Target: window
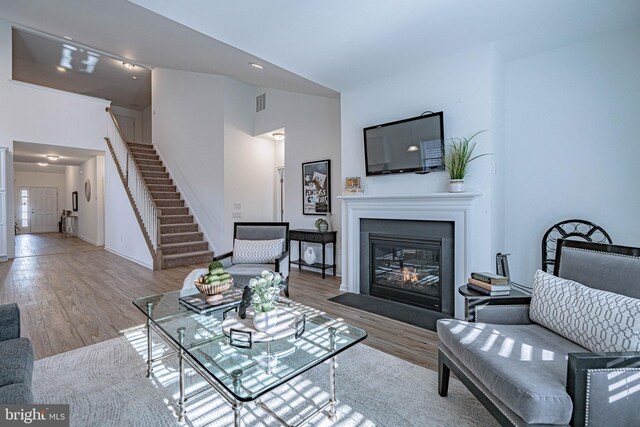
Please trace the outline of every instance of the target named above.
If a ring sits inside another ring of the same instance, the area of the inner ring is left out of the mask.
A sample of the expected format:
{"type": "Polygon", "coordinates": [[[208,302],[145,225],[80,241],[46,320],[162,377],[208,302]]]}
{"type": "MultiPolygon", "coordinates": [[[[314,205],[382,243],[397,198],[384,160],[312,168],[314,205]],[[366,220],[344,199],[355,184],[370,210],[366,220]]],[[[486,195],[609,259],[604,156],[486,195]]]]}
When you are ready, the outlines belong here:
{"type": "Polygon", "coordinates": [[[29,228],[29,189],[21,189],[20,194],[20,223],[22,228],[29,228]]]}

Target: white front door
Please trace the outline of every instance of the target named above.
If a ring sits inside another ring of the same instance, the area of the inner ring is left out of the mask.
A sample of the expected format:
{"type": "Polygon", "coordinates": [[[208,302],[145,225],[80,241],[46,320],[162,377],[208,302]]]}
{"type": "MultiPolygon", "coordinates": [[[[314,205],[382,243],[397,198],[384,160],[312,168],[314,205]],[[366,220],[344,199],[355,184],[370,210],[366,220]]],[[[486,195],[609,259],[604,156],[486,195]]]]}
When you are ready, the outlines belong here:
{"type": "Polygon", "coordinates": [[[30,189],[31,219],[30,230],[32,233],[47,232],[58,232],[58,221],[57,188],[48,188],[32,187],[30,189]]]}

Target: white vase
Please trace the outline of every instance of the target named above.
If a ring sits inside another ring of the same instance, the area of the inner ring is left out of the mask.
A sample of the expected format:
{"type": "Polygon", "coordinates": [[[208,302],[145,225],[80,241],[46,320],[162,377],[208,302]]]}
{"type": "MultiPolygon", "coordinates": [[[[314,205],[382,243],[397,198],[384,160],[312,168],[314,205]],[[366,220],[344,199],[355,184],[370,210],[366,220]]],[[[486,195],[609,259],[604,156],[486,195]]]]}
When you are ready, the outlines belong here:
{"type": "Polygon", "coordinates": [[[277,309],[267,312],[255,312],[253,319],[253,324],[256,330],[263,332],[271,328],[277,324],[277,318],[278,316],[277,309]]]}
{"type": "Polygon", "coordinates": [[[303,256],[304,260],[307,264],[314,264],[316,257],[314,250],[310,247],[308,247],[305,251],[303,256]]]}
{"type": "Polygon", "coordinates": [[[460,179],[451,179],[449,185],[449,192],[452,193],[460,193],[465,191],[464,186],[464,180],[460,179]]]}

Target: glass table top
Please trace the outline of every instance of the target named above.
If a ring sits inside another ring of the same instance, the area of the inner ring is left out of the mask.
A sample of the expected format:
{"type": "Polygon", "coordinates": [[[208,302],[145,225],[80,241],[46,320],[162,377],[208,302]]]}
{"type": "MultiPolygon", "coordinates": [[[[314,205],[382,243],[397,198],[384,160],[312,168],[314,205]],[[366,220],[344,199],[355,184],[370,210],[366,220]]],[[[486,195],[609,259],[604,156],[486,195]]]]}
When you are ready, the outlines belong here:
{"type": "Polygon", "coordinates": [[[200,315],[179,303],[180,291],[167,293],[136,299],[133,303],[139,309],[176,345],[181,346],[191,359],[208,373],[231,394],[240,401],[250,401],[356,344],[367,337],[366,331],[329,316],[319,310],[284,299],[278,304],[288,306],[306,316],[304,333],[297,338],[295,336],[268,343],[253,343],[251,348],[242,348],[230,344],[229,339],[222,331],[223,309],[200,315]],[[181,345],[178,330],[184,327],[181,345]]]}

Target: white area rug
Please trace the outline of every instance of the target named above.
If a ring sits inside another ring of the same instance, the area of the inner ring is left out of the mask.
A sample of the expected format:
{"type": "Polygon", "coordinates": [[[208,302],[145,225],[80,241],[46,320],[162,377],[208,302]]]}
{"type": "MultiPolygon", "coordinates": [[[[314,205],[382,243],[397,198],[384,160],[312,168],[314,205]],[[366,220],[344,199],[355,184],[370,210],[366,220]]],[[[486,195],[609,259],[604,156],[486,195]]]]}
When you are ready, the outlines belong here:
{"type": "MultiPolygon", "coordinates": [[[[169,357],[157,363],[152,378],[145,378],[146,339],[143,332],[133,332],[125,336],[37,361],[33,379],[35,400],[39,403],[70,403],[71,426],[142,426],[155,427],[180,425],[175,416],[178,394],[177,357],[169,357]]],[[[334,424],[323,415],[319,415],[307,425],[320,426],[383,426],[387,427],[412,426],[418,427],[433,426],[496,426],[495,421],[462,384],[452,378],[448,397],[442,398],[437,393],[437,373],[412,364],[359,343],[338,357],[337,383],[338,419],[334,424]]],[[[309,404],[322,404],[328,399],[328,364],[322,364],[263,397],[264,401],[282,417],[290,422],[302,419],[313,407],[309,404]]],[[[214,391],[209,391],[187,402],[187,419],[184,424],[190,426],[233,426],[233,416],[229,404],[214,391]]],[[[250,403],[243,407],[243,426],[278,426],[276,422],[259,408],[250,403]]],[[[187,372],[188,383],[187,392],[204,387],[204,381],[189,368],[187,372]]]]}

